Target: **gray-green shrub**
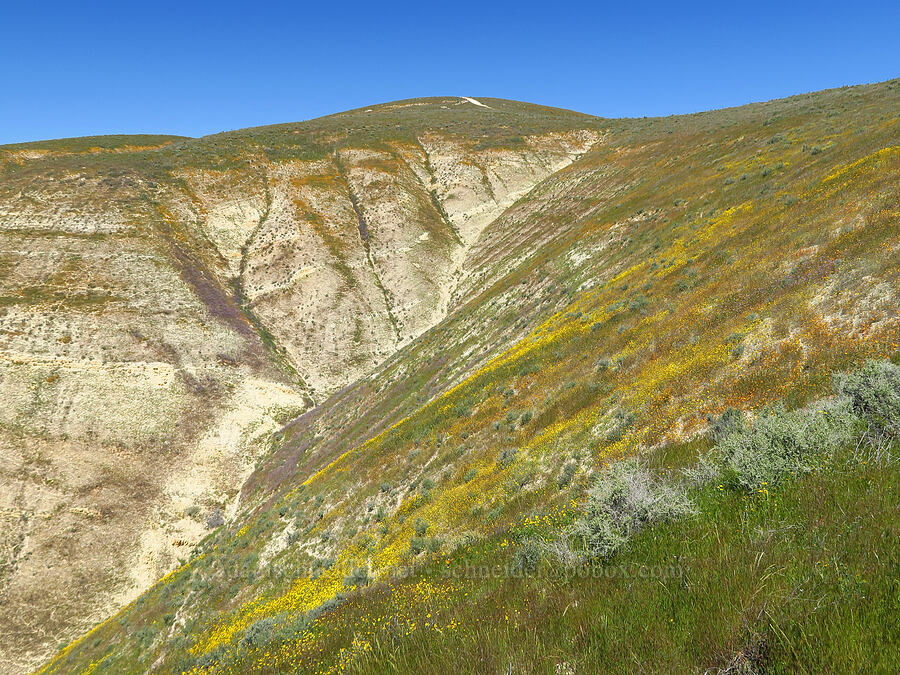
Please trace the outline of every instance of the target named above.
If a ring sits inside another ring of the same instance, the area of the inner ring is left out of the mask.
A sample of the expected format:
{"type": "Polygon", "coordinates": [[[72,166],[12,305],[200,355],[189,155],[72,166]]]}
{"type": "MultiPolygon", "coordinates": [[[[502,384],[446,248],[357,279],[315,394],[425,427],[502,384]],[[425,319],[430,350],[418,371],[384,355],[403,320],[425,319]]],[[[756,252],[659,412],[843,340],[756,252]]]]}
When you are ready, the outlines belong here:
{"type": "Polygon", "coordinates": [[[837,375],[833,378],[835,390],[841,395],[847,397],[853,412],[866,422],[871,432],[877,435],[900,438],[900,367],[888,361],[869,361],[865,366],[850,374],[837,375]]]}
{"type": "Polygon", "coordinates": [[[343,580],[344,585],[359,588],[367,585],[371,582],[371,578],[367,569],[363,567],[357,567],[348,575],[343,580]]]}
{"type": "Polygon", "coordinates": [[[510,464],[514,461],[518,453],[518,448],[505,448],[499,453],[498,458],[498,464],[502,467],[508,466],[510,464]]]}
{"type": "Polygon", "coordinates": [[[853,424],[853,417],[846,399],[841,398],[789,412],[780,404],[760,414],[749,429],[724,437],[718,448],[726,480],[749,491],[761,489],[764,485],[777,483],[787,476],[808,472],[817,467],[825,453],[850,440],[853,424]]]}
{"type": "Polygon", "coordinates": [[[743,432],[746,427],[742,413],[738,410],[734,408],[727,408],[722,414],[713,421],[710,431],[712,439],[715,443],[719,443],[732,434],[743,432]]]}
{"type": "Polygon", "coordinates": [[[637,459],[627,459],[614,464],[600,475],[589,492],[584,516],[576,522],[575,534],[591,556],[610,557],[634,534],[647,524],[685,516],[694,512],[694,506],[682,488],[654,477],[637,459]]]}
{"type": "Polygon", "coordinates": [[[247,627],[241,640],[241,645],[251,646],[257,648],[261,648],[267,645],[273,639],[275,632],[275,617],[267,617],[258,620],[251,624],[247,627]]]}
{"type": "Polygon", "coordinates": [[[568,461],[562,468],[559,476],[557,479],[557,485],[560,490],[570,484],[577,470],[577,464],[573,461],[568,461]]]}
{"type": "Polygon", "coordinates": [[[536,569],[543,555],[543,550],[539,542],[531,539],[527,539],[520,544],[513,556],[511,568],[514,572],[523,573],[531,573],[536,569]]]}

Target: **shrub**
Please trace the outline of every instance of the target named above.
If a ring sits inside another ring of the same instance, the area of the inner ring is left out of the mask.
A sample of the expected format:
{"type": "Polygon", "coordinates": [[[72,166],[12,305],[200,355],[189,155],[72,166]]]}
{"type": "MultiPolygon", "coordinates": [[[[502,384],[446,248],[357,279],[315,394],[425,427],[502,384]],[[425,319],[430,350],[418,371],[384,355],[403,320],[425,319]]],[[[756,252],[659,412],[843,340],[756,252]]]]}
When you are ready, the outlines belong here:
{"type": "Polygon", "coordinates": [[[505,448],[499,453],[498,458],[498,463],[501,467],[505,467],[512,463],[515,459],[518,452],[518,448],[505,448]]]}
{"type": "Polygon", "coordinates": [[[455,405],[453,410],[457,417],[461,418],[470,416],[472,412],[471,407],[464,403],[459,403],[455,405]]]}
{"type": "Polygon", "coordinates": [[[463,478],[465,482],[469,482],[477,476],[477,469],[473,468],[467,471],[463,478]]]}
{"type": "Polygon", "coordinates": [[[743,432],[745,428],[744,418],[741,412],[734,408],[727,408],[720,416],[713,421],[710,431],[712,439],[715,443],[719,443],[732,434],[743,432]]]}
{"type": "Polygon", "coordinates": [[[577,470],[577,464],[573,461],[569,461],[563,466],[559,476],[557,479],[557,486],[561,489],[569,485],[574,477],[577,470]]]}
{"type": "Polygon", "coordinates": [[[514,554],[511,567],[513,571],[522,574],[532,573],[537,567],[543,555],[543,551],[538,541],[529,539],[522,542],[514,554]]]}
{"type": "Polygon", "coordinates": [[[719,458],[713,453],[704,453],[699,456],[696,464],[692,466],[684,468],[682,474],[689,484],[695,487],[705,485],[720,478],[721,474],[721,469],[719,458]]]}
{"type": "Polygon", "coordinates": [[[282,644],[295,639],[308,627],[313,615],[301,612],[293,615],[285,613],[263,618],[258,620],[246,628],[240,642],[241,646],[261,649],[273,644],[282,644]]]}
{"type": "MultiPolygon", "coordinates": [[[[202,671],[202,669],[211,669],[218,665],[223,658],[225,653],[225,647],[220,645],[211,651],[204,654],[196,660],[194,665],[202,671]]],[[[189,670],[192,666],[185,664],[189,670]]]]}
{"type": "Polygon", "coordinates": [[[312,563],[313,571],[321,568],[330,569],[333,565],[335,561],[334,558],[325,557],[327,558],[315,558],[312,563]]]}
{"type": "Polygon", "coordinates": [[[157,633],[156,629],[152,626],[145,626],[139,629],[138,629],[135,635],[140,645],[145,648],[155,640],[157,633]]]}
{"type": "Polygon", "coordinates": [[[787,475],[802,473],[815,469],[822,454],[849,440],[853,419],[846,398],[824,404],[820,403],[817,407],[788,412],[780,405],[763,412],[749,429],[741,433],[729,435],[718,445],[726,480],[747,490],[757,490],[768,484],[776,483],[787,475]]]}
{"type": "Polygon", "coordinates": [[[838,393],[848,398],[853,412],[866,422],[871,432],[876,435],[900,438],[900,367],[888,361],[871,361],[852,374],[834,376],[834,387],[838,393]]]}
{"type": "Polygon", "coordinates": [[[605,440],[610,443],[615,443],[621,440],[624,436],[625,429],[620,426],[615,426],[614,428],[608,431],[605,437],[605,440]]]}
{"type": "Polygon", "coordinates": [[[334,597],[324,602],[320,605],[308,612],[307,616],[310,621],[314,620],[329,611],[340,605],[344,601],[345,596],[339,593],[334,597]]]}
{"type": "Polygon", "coordinates": [[[251,624],[247,627],[241,640],[241,645],[251,646],[257,648],[261,648],[267,645],[271,641],[274,636],[274,627],[275,621],[274,617],[267,617],[258,620],[251,624]]]}
{"type": "Polygon", "coordinates": [[[694,506],[682,489],[654,478],[636,459],[628,459],[616,463],[600,475],[588,495],[585,515],[576,522],[575,533],[590,555],[602,557],[610,557],[635,533],[647,524],[672,519],[694,513],[694,506]]]}
{"type": "Polygon", "coordinates": [[[625,432],[634,422],[635,418],[634,414],[620,409],[615,412],[614,419],[614,426],[606,433],[606,441],[612,443],[620,441],[624,436],[625,432]]]}
{"type": "Polygon", "coordinates": [[[423,537],[417,536],[410,539],[410,549],[413,554],[417,555],[425,550],[427,546],[427,540],[423,537]]]}
{"type": "Polygon", "coordinates": [[[524,425],[531,421],[532,417],[533,418],[533,414],[531,410],[524,412],[521,417],[521,422],[520,420],[521,425],[524,425]]]}
{"type": "Polygon", "coordinates": [[[214,529],[224,524],[224,517],[220,509],[214,509],[208,516],[206,520],[206,525],[208,529],[214,529]]]}
{"type": "Polygon", "coordinates": [[[631,299],[628,305],[629,310],[633,312],[637,311],[641,311],[645,309],[648,305],[648,301],[646,297],[640,294],[638,294],[631,299]]]}
{"type": "Polygon", "coordinates": [[[277,627],[274,634],[273,639],[281,644],[298,638],[308,627],[310,622],[310,617],[306,614],[302,612],[294,615],[281,614],[277,623],[277,627]]]}
{"type": "Polygon", "coordinates": [[[414,526],[414,531],[418,537],[423,537],[429,528],[429,523],[420,517],[415,520],[414,526]]]}
{"type": "Polygon", "coordinates": [[[367,585],[371,582],[371,578],[366,568],[362,567],[357,567],[348,575],[343,580],[344,585],[359,588],[367,585]]]}

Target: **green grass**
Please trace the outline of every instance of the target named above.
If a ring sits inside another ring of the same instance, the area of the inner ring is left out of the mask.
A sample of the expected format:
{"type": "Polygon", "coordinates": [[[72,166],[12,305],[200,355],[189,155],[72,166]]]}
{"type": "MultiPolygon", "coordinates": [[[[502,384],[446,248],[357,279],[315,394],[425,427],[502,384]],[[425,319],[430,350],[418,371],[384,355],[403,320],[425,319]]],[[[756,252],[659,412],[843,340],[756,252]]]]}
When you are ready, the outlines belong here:
{"type": "Polygon", "coordinates": [[[188,138],[187,137],[171,135],[147,134],[135,134],[133,135],[111,135],[91,136],[0,145],[0,152],[7,151],[44,151],[62,153],[80,153],[101,150],[116,150],[140,147],[161,146],[188,138]]]}
{"type": "MultiPolygon", "coordinates": [[[[358,673],[509,672],[557,673],[564,663],[577,672],[699,672],[728,666],[742,654],[762,673],[893,672],[900,664],[900,626],[896,621],[900,607],[900,523],[898,516],[900,473],[896,464],[881,466],[863,462],[845,448],[820,471],[765,494],[745,494],[712,486],[696,495],[702,512],[696,519],[650,528],[632,540],[627,550],[597,569],[597,579],[542,570],[540,576],[484,582],[469,579],[456,587],[446,609],[436,610],[426,602],[411,610],[391,604],[391,591],[358,597],[325,619],[324,633],[334,626],[334,636],[321,643],[322,660],[348,642],[367,616],[398,615],[422,625],[429,621],[441,627],[454,620],[459,628],[416,631],[413,636],[393,637],[390,630],[378,631],[370,641],[374,647],[348,669],[358,673]]],[[[492,543],[469,554],[464,562],[496,569],[507,562],[492,543]]],[[[433,574],[434,584],[447,583],[441,573],[433,574]]]]}

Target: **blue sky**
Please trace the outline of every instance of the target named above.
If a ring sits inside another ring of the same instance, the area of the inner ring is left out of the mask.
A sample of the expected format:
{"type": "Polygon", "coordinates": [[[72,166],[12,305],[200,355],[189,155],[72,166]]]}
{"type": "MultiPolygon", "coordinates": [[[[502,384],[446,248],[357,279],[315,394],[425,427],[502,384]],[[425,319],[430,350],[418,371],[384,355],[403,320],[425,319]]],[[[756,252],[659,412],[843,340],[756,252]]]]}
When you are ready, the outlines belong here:
{"type": "Polygon", "coordinates": [[[289,2],[93,2],[4,2],[0,8],[0,143],[107,133],[170,133],[196,136],[223,130],[304,119],[389,100],[430,95],[492,96],[542,103],[610,117],[674,114],[734,105],[847,84],[882,81],[900,75],[900,2],[665,2],[517,3],[495,2],[289,2]]]}

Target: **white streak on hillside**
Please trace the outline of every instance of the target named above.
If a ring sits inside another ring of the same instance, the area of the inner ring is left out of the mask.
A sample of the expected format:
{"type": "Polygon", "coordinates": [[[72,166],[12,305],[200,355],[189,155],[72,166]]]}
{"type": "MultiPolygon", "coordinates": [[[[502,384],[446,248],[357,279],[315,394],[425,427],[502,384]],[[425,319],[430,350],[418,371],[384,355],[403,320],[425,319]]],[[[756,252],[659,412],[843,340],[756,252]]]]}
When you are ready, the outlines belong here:
{"type": "Polygon", "coordinates": [[[463,100],[471,103],[477,106],[483,107],[485,108],[492,109],[491,107],[486,105],[475,99],[470,97],[461,97],[463,100]]]}

